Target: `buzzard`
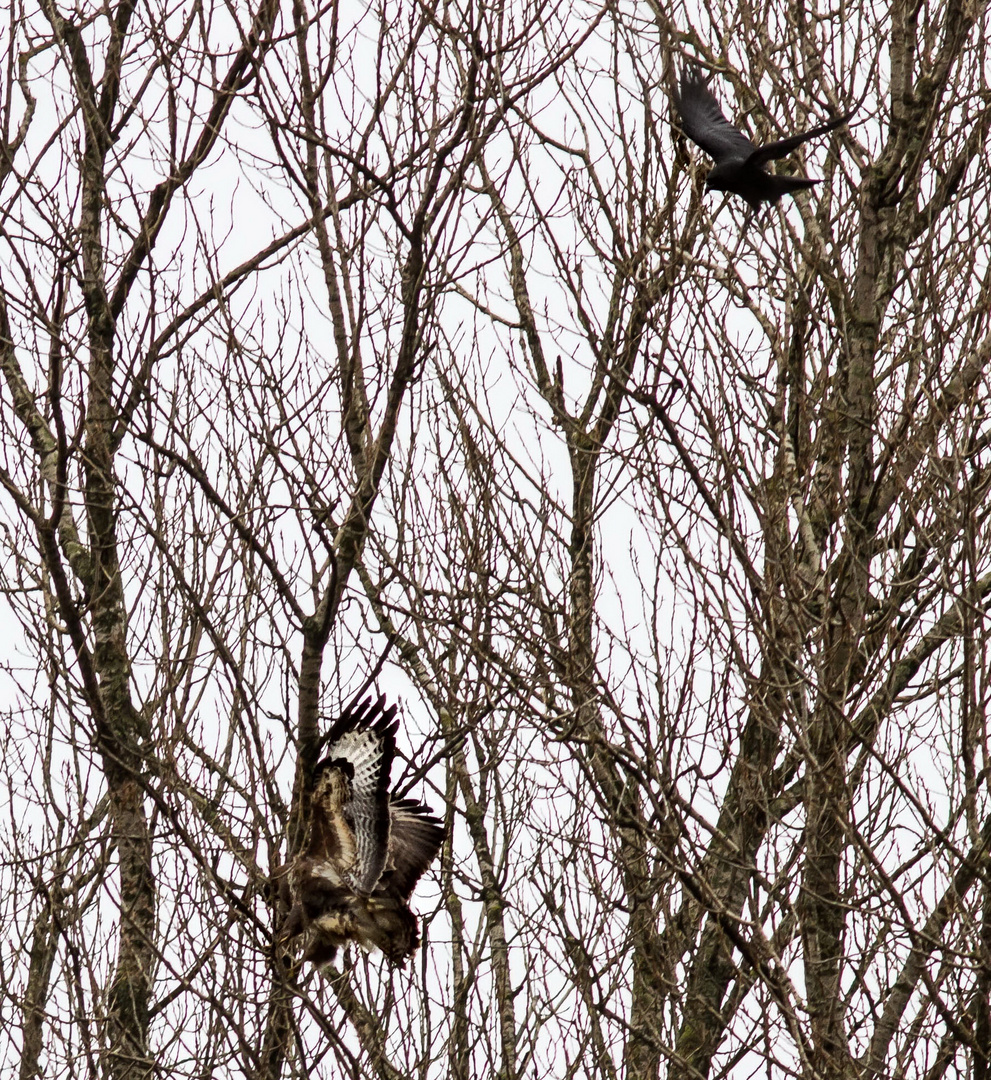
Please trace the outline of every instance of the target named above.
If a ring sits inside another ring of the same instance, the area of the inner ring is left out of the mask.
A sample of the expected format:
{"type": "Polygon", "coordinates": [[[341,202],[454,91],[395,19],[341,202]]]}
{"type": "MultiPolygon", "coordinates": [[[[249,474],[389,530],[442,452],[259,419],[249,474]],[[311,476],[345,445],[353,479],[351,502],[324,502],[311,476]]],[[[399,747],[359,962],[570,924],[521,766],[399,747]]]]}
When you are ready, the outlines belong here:
{"type": "Polygon", "coordinates": [[[771,160],[782,158],[808,140],[825,134],[848,121],[852,112],[831,120],[806,132],[758,147],[746,135],[727,120],[700,70],[692,64],[683,69],[676,101],[684,133],[714,159],[715,165],[707,176],[706,185],[708,189],[732,192],[740,195],[757,211],[764,202],[777,203],[783,195],[814,186],[820,180],[804,177],[780,176],[767,172],[764,166],[771,160]]]}
{"type": "Polygon", "coordinates": [[[346,710],[325,737],[326,754],[314,768],[308,792],[308,818],[301,851],[281,876],[280,893],[290,908],[278,939],[284,947],[302,935],[304,959],[319,967],[334,961],[337,950],[353,940],[368,952],[378,947],[392,963],[402,966],[419,945],[418,922],[407,904],[415,885],[437,853],[445,836],[442,824],[426,806],[390,793],[389,776],[395,750],[396,706],[386,708],[384,696],[373,703],[367,698],[346,710]]]}

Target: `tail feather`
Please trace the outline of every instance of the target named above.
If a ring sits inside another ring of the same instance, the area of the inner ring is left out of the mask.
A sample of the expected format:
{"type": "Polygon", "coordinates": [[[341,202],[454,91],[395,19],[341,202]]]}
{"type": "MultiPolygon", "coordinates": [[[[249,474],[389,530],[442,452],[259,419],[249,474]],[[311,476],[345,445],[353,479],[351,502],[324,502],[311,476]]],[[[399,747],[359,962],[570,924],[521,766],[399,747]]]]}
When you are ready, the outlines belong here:
{"type": "Polygon", "coordinates": [[[772,174],[764,174],[769,183],[764,185],[764,189],[755,199],[747,195],[744,196],[753,208],[759,210],[763,202],[775,204],[785,195],[812,188],[821,181],[817,178],[783,176],[772,174]]]}

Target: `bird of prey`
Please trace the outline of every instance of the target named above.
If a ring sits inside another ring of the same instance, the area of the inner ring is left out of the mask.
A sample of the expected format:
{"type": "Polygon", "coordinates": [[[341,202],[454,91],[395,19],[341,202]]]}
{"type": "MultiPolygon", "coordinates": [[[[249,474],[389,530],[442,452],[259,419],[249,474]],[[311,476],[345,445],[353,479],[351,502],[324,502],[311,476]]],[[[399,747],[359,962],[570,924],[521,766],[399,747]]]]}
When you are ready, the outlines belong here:
{"type": "Polygon", "coordinates": [[[831,120],[806,132],[758,147],[724,116],[716,99],[708,88],[706,79],[697,67],[688,64],[683,70],[676,102],[685,134],[715,160],[715,167],[707,174],[707,189],[732,192],[740,195],[757,211],[764,202],[777,203],[783,195],[811,187],[820,181],[814,178],[779,176],[766,171],[765,166],[770,160],[782,158],[806,141],[826,133],[847,122],[852,112],[831,120]]]}
{"type": "Polygon", "coordinates": [[[289,909],[278,939],[283,947],[302,935],[304,960],[320,968],[334,960],[337,950],[353,940],[367,952],[378,947],[391,962],[401,966],[419,945],[418,923],[408,904],[414,886],[438,852],[445,834],[441,823],[426,806],[390,793],[389,776],[395,750],[396,706],[386,708],[384,696],[373,703],[368,698],[346,710],[325,737],[326,754],[313,771],[308,793],[308,819],[300,852],[287,869],[280,872],[279,893],[289,909]]]}

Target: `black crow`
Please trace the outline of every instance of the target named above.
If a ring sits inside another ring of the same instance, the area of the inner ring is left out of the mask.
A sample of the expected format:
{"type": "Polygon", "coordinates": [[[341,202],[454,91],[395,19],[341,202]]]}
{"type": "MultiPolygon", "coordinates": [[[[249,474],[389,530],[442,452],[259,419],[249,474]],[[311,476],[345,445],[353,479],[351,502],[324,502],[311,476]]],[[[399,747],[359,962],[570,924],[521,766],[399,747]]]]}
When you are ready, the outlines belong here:
{"type": "Polygon", "coordinates": [[[707,189],[732,192],[741,195],[755,211],[765,202],[776,203],[785,194],[812,187],[820,180],[804,177],[777,176],[766,171],[765,164],[772,159],[782,158],[809,139],[822,135],[847,122],[851,112],[808,131],[759,147],[725,118],[716,99],[708,88],[706,79],[697,67],[690,65],[683,69],[676,101],[684,133],[714,159],[715,165],[706,178],[707,189]]]}

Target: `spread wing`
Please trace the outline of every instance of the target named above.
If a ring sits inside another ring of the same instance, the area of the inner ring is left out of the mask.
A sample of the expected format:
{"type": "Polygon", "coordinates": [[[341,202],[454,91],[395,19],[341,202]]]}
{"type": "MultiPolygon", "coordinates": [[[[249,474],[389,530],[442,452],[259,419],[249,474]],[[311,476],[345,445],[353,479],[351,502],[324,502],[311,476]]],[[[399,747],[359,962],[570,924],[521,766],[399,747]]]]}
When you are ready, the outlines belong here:
{"type": "Polygon", "coordinates": [[[335,827],[328,839],[332,850],[342,851],[350,865],[343,878],[358,894],[369,895],[377,884],[386,864],[389,841],[390,820],[389,775],[395,750],[396,707],[384,708],[384,696],[373,704],[367,699],[345,713],[331,729],[327,737],[326,758],[316,766],[315,775],[325,778],[316,783],[335,782],[342,793],[337,814],[333,816],[335,827]]]}
{"type": "Polygon", "coordinates": [[[279,936],[283,946],[297,937],[304,936],[303,959],[320,966],[331,963],[339,949],[354,941],[366,950],[380,948],[391,962],[402,965],[420,944],[417,921],[407,904],[414,887],[445,839],[443,826],[425,805],[389,795],[389,776],[395,751],[396,707],[385,708],[383,696],[373,703],[368,698],[348,708],[323,739],[326,755],[312,772],[306,837],[289,873],[287,902],[293,903],[279,936]]]}
{"type": "Polygon", "coordinates": [[[706,80],[699,69],[692,64],[683,69],[680,84],[680,93],[675,95],[684,133],[718,163],[730,160],[746,160],[758,149],[752,141],[725,118],[716,99],[707,87],[706,80]]]}
{"type": "Polygon", "coordinates": [[[408,900],[416,883],[439,851],[445,835],[442,824],[432,813],[428,807],[410,800],[393,798],[391,805],[391,828],[389,840],[389,863],[388,886],[399,894],[404,900],[408,900]]]}
{"type": "Polygon", "coordinates": [[[806,141],[826,133],[848,122],[854,113],[850,112],[805,132],[762,146],[756,150],[751,159],[751,163],[758,166],[769,160],[782,158],[806,141]]]}

